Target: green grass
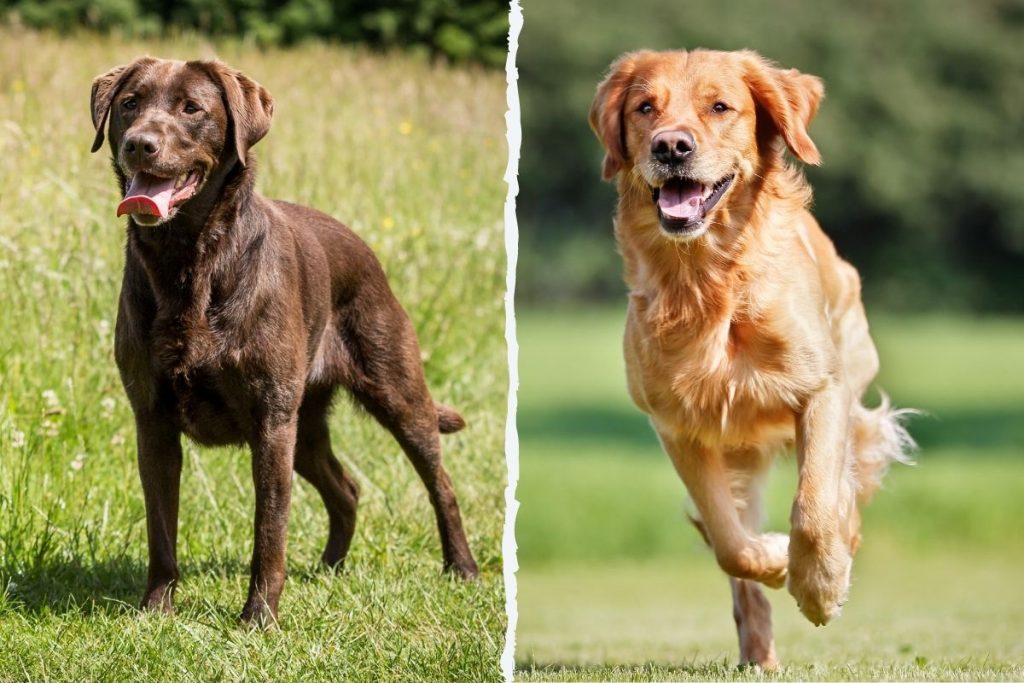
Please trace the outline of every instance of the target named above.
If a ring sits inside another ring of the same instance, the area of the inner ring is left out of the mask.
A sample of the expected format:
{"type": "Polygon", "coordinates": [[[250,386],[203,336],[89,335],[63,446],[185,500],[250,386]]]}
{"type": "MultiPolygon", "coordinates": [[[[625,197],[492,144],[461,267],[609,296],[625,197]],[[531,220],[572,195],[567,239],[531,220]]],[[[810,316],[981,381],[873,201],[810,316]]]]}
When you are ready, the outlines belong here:
{"type": "Polygon", "coordinates": [[[240,44],[210,45],[194,39],[149,43],[83,37],[68,39],[2,29],[0,40],[0,514],[0,680],[496,680],[505,627],[501,550],[505,472],[503,441],[507,369],[503,339],[504,78],[500,72],[435,67],[407,58],[320,47],[260,52],[240,44]],[[89,89],[94,76],[143,53],[182,58],[219,56],[266,85],[275,97],[275,120],[269,136],[256,147],[262,193],[318,207],[350,224],[377,251],[419,334],[434,397],[458,407],[470,426],[445,440],[445,458],[460,500],[471,545],[482,568],[481,580],[466,584],[443,577],[436,527],[425,491],[395,442],[377,425],[340,400],[331,426],[336,452],[363,488],[356,537],[344,572],[336,576],[317,567],[327,522],[319,497],[303,480],[295,483],[280,633],[248,633],[236,625],[248,582],[253,503],[248,454],[244,450],[186,448],[179,545],[182,579],[174,618],[141,615],[135,608],[145,581],[145,531],[141,490],[136,473],[132,419],[113,364],[111,333],[123,259],[124,223],[113,215],[118,198],[106,151],[90,156],[89,89]]]}
{"type": "MultiPolygon", "coordinates": [[[[624,310],[519,311],[521,474],[517,531],[520,564],[518,596],[517,677],[523,680],[677,680],[774,678],[735,667],[736,647],[728,584],[694,530],[685,521],[685,491],[643,417],[628,401],[620,349],[624,310]]],[[[776,646],[786,668],[776,679],[1020,679],[1024,674],[1024,595],[1018,573],[1024,554],[1022,481],[1024,466],[1024,320],[936,318],[879,318],[872,325],[883,360],[882,385],[897,403],[928,411],[910,425],[922,446],[917,466],[893,468],[885,487],[865,511],[865,542],[855,565],[853,592],[840,620],[817,630],[802,618],[786,591],[770,591],[776,622],[776,646]]],[[[788,458],[777,463],[768,492],[768,527],[784,530],[795,484],[795,464],[788,458]]]]}

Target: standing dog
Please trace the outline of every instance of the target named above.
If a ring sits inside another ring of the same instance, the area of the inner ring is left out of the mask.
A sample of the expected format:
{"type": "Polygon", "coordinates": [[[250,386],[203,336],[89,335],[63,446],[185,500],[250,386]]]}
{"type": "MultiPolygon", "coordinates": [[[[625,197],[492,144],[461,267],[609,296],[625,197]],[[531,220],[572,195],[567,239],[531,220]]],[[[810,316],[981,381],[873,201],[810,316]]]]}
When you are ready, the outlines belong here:
{"type": "Polygon", "coordinates": [[[92,152],[101,148],[108,119],[113,168],[124,197],[116,213],[129,215],[126,260],[116,326],[116,360],[136,421],[139,465],[145,500],[149,554],[148,580],[141,607],[169,612],[178,578],[176,547],[182,432],[203,445],[249,444],[256,492],[255,535],[249,591],[241,619],[257,625],[274,625],[285,577],[286,534],[293,468],[320,493],[329,515],[329,535],[322,559],[330,567],[342,564],[354,533],[358,488],[331,452],[327,415],[337,386],[343,387],[394,435],[424,481],[437,516],[445,568],[467,578],[478,570],[465,538],[455,493],[442,465],[439,435],[465,426],[456,411],[433,402],[426,386],[415,333],[372,251],[351,230],[316,210],[259,196],[253,190],[255,171],[249,149],[269,131],[273,109],[272,96],[259,84],[220,62],[166,61],[145,57],[101,75],[92,84],[91,108],[96,134],[92,152]]]}
{"type": "Polygon", "coordinates": [[[596,92],[589,121],[604,147],[603,178],[618,178],[619,201],[615,229],[630,293],[624,347],[631,398],[645,411],[695,504],[697,525],[731,582],[741,661],[776,667],[769,605],[758,584],[788,587],[806,618],[820,626],[837,615],[848,594],[852,557],[860,542],[858,504],[870,499],[891,460],[903,461],[912,441],[887,403],[871,411],[860,400],[880,367],[861,301],[858,273],[840,257],[807,209],[812,194],[802,175],[783,161],[784,146],[803,162],[818,164],[821,156],[806,131],[824,93],[819,78],[777,67],[753,52],[691,51],[628,53],[615,62],[596,92]],[[761,487],[772,456],[795,443],[800,479],[792,510],[790,535],[761,533],[761,487]]]}

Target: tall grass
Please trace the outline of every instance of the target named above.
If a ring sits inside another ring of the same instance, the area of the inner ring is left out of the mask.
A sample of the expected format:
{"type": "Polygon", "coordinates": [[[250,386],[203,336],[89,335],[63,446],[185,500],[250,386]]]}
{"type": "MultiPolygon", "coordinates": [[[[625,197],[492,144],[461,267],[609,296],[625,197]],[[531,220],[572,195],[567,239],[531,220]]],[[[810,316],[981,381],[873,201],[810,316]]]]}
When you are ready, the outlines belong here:
{"type": "Polygon", "coordinates": [[[63,39],[4,29],[0,33],[0,634],[0,679],[98,680],[183,677],[201,679],[495,679],[504,626],[500,546],[504,473],[502,445],[506,375],[502,334],[504,161],[503,74],[437,67],[407,58],[316,46],[259,52],[240,44],[211,45],[198,39],[144,43],[86,37],[63,39]],[[118,199],[106,149],[90,156],[89,87],[94,76],[143,53],[172,58],[220,57],[264,84],[276,98],[271,133],[255,148],[261,193],[317,207],[350,225],[376,250],[420,337],[429,383],[436,398],[460,408],[470,427],[444,440],[445,460],[460,497],[469,539],[483,570],[481,581],[464,585],[440,576],[440,547],[427,495],[396,444],[380,427],[339,400],[331,426],[335,450],[363,488],[356,538],[344,573],[321,573],[316,564],[326,536],[326,516],[316,492],[296,479],[289,536],[289,578],[281,604],[283,631],[276,635],[242,634],[234,622],[247,588],[253,503],[248,454],[240,449],[200,450],[187,444],[182,490],[179,556],[183,573],[176,618],[138,618],[133,607],[144,583],[145,528],[131,417],[112,358],[112,330],[123,259],[124,225],[113,213],[118,199]]]}

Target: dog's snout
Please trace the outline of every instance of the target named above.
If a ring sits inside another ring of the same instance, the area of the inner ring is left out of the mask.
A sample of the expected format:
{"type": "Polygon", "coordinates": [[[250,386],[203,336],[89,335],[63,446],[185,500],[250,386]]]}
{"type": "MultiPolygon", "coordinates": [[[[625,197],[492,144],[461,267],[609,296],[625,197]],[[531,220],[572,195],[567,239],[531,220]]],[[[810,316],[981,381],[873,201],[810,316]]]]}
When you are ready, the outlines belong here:
{"type": "Polygon", "coordinates": [[[661,163],[672,164],[680,163],[696,150],[696,141],[693,135],[685,130],[672,130],[657,134],[653,139],[651,145],[651,152],[655,159],[661,163]]]}
{"type": "Polygon", "coordinates": [[[155,134],[147,132],[138,132],[126,136],[123,145],[123,152],[129,161],[140,164],[144,161],[155,157],[160,150],[159,139],[155,134]]]}

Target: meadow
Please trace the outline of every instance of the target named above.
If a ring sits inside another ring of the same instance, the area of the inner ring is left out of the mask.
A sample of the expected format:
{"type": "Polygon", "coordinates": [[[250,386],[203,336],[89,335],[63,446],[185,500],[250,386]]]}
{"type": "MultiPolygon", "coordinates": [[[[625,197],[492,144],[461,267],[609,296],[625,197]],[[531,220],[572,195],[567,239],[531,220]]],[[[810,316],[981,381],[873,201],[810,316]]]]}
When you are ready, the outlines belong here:
{"type": "Polygon", "coordinates": [[[190,38],[146,42],[84,36],[66,38],[2,28],[0,35],[0,680],[496,680],[505,627],[501,548],[506,472],[503,450],[507,372],[503,333],[504,257],[502,214],[506,157],[503,72],[431,64],[408,57],[310,45],[286,51],[190,38]],[[265,85],[275,97],[275,119],[270,134],[255,148],[262,194],[317,207],[350,225],[374,248],[419,334],[433,396],[461,410],[469,427],[444,439],[445,463],[454,482],[482,577],[468,584],[443,576],[436,527],[425,491],[397,444],[375,423],[339,399],[331,425],[335,451],[363,490],[356,536],[344,570],[337,575],[318,566],[328,522],[318,495],[303,481],[295,480],[289,533],[288,578],[281,604],[280,632],[248,632],[237,625],[248,582],[253,502],[248,453],[240,449],[199,449],[186,441],[179,542],[182,576],[174,618],[139,613],[136,607],[145,579],[145,523],[135,458],[133,422],[112,359],[112,332],[123,259],[124,222],[113,214],[119,199],[106,150],[90,156],[89,92],[93,77],[144,53],[171,58],[221,58],[265,85]]]}
{"type": "MultiPolygon", "coordinates": [[[[897,404],[927,411],[910,425],[921,446],[915,467],[894,466],[883,489],[865,511],[863,546],[855,562],[852,595],[840,618],[818,630],[801,616],[788,592],[769,591],[775,618],[776,647],[784,668],[777,675],[736,667],[737,652],[728,583],[685,516],[685,491],[643,417],[626,395],[621,345],[624,308],[527,309],[518,311],[521,386],[519,391],[520,481],[517,664],[517,680],[1020,680],[1024,675],[1024,594],[1019,578],[1024,554],[1024,495],[1024,320],[943,316],[872,316],[872,329],[883,361],[879,383],[897,404]]],[[[795,484],[795,462],[787,457],[776,465],[768,493],[768,528],[785,530],[795,484]]]]}

